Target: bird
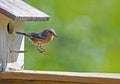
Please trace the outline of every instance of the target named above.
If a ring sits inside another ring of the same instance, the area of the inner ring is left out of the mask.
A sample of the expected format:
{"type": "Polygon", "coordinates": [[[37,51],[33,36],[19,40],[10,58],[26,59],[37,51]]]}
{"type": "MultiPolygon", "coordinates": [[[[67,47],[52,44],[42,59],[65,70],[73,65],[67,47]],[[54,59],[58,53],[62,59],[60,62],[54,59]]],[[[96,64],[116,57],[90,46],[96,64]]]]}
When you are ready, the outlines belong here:
{"type": "Polygon", "coordinates": [[[45,29],[41,32],[37,32],[25,33],[16,31],[16,34],[24,35],[26,37],[33,43],[31,44],[34,44],[39,52],[41,53],[45,53],[46,55],[47,52],[44,48],[43,50],[43,46],[48,44],[52,42],[55,36],[56,38],[57,36],[57,35],[54,29],[52,28],[49,28],[45,29]]]}

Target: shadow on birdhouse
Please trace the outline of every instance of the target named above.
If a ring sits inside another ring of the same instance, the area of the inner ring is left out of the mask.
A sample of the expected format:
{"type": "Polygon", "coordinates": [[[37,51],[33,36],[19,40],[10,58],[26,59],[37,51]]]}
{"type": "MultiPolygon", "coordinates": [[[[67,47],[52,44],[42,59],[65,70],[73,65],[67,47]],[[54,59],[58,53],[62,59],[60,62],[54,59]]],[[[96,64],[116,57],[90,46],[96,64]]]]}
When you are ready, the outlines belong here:
{"type": "Polygon", "coordinates": [[[45,21],[49,20],[49,16],[42,12],[36,9],[31,6],[20,0],[1,0],[0,3],[0,71],[5,71],[18,70],[22,70],[24,65],[24,37],[22,35],[18,35],[14,32],[17,31],[24,32],[24,22],[27,21],[45,21]]]}

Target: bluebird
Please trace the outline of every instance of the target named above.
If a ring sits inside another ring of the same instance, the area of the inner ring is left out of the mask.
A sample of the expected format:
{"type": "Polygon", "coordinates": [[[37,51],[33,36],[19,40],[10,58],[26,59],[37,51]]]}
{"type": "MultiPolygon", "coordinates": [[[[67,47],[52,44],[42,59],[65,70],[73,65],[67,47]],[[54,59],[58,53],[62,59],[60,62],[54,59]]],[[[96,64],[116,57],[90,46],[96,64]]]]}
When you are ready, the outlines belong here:
{"type": "Polygon", "coordinates": [[[47,53],[47,52],[44,48],[43,50],[43,46],[50,43],[50,41],[51,43],[55,36],[56,38],[57,36],[57,35],[54,29],[50,28],[49,29],[45,29],[44,31],[37,33],[36,32],[28,33],[16,32],[16,34],[20,34],[25,36],[36,46],[37,50],[41,53],[47,53]]]}

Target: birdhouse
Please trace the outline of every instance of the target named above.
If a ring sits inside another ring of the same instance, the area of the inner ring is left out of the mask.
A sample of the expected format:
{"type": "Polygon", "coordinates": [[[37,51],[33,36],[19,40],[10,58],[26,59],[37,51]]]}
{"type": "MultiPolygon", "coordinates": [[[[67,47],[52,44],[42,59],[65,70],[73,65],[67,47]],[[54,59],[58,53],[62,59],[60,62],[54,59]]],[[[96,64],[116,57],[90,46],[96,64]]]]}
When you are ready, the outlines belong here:
{"type": "Polygon", "coordinates": [[[0,71],[4,71],[17,70],[22,70],[24,67],[24,37],[21,35],[17,35],[15,32],[17,31],[24,32],[24,22],[27,21],[45,21],[49,20],[49,16],[33,7],[24,2],[20,0],[0,0],[0,71]]]}

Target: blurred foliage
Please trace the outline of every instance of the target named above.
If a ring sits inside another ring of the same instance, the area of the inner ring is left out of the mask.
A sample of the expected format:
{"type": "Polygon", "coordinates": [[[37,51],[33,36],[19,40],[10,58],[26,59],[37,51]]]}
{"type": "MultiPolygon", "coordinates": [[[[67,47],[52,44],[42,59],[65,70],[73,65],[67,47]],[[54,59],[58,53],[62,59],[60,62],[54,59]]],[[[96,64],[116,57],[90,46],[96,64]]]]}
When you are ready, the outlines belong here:
{"type": "Polygon", "coordinates": [[[39,53],[33,45],[26,39],[25,48],[25,49],[29,51],[25,55],[25,69],[42,70],[57,71],[61,71],[86,72],[114,72],[119,73],[120,71],[119,62],[120,64],[120,13],[119,8],[120,10],[120,0],[24,0],[24,1],[49,15],[51,17],[50,21],[36,22],[26,22],[25,25],[25,31],[28,32],[36,32],[41,31],[45,28],[53,27],[56,31],[59,37],[54,39],[54,41],[49,45],[44,47],[48,52],[48,56],[45,56],[39,53]]]}

